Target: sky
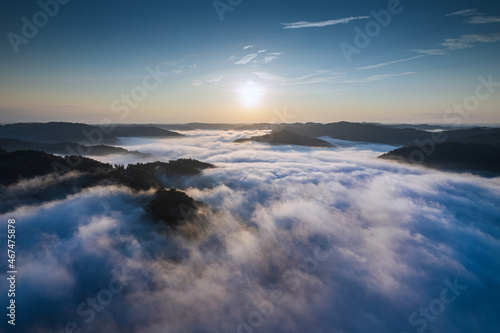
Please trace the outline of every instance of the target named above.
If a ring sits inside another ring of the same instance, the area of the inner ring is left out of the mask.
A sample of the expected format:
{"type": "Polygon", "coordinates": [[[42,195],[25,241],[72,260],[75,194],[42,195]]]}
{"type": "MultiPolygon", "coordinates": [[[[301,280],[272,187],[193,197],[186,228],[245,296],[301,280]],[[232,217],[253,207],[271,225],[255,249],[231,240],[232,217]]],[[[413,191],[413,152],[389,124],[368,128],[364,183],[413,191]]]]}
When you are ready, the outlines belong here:
{"type": "Polygon", "coordinates": [[[260,0],[104,1],[60,0],[24,1],[6,0],[0,17],[0,123],[46,121],[104,122],[123,123],[251,122],[364,121],[421,123],[454,123],[456,118],[462,123],[500,123],[500,4],[496,1],[350,1],[260,0]],[[451,112],[461,117],[447,117],[451,112]]]}

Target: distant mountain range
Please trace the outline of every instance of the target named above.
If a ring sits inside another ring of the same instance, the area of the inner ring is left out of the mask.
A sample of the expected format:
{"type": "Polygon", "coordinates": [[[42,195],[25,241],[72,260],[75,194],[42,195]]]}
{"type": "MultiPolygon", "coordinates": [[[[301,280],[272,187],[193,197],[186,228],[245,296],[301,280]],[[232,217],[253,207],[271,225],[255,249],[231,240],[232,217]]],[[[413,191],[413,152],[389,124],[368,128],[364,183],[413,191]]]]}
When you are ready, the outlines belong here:
{"type": "Polygon", "coordinates": [[[294,133],[286,129],[282,129],[271,132],[270,134],[243,139],[239,139],[234,141],[236,143],[249,142],[247,141],[262,142],[271,144],[288,145],[296,145],[312,147],[333,147],[335,146],[323,140],[315,138],[311,138],[306,136],[294,133]]]}
{"type": "Polygon", "coordinates": [[[413,143],[416,139],[420,140],[431,137],[429,132],[412,129],[400,129],[387,126],[362,123],[338,122],[339,123],[321,124],[316,123],[296,124],[290,124],[279,127],[286,129],[295,133],[310,137],[319,137],[328,136],[335,139],[363,142],[377,143],[393,145],[404,145],[413,143]]]}
{"type": "Polygon", "coordinates": [[[54,122],[50,123],[29,123],[11,124],[0,126],[0,149],[11,151],[23,149],[43,151],[58,154],[100,155],[115,154],[133,154],[144,157],[145,155],[138,152],[130,152],[123,148],[110,146],[120,143],[119,137],[156,137],[163,138],[184,136],[168,129],[189,130],[272,130],[269,134],[236,140],[235,142],[245,142],[250,141],[284,145],[298,145],[312,147],[334,147],[320,137],[359,142],[386,144],[405,148],[395,150],[382,157],[409,161],[410,153],[419,148],[426,156],[429,143],[436,148],[421,163],[430,167],[446,169],[479,170],[497,172],[491,161],[496,164],[498,151],[495,147],[500,146],[500,128],[478,127],[461,128],[457,129],[453,126],[443,127],[448,129],[437,134],[427,131],[436,129],[436,125],[387,125],[368,123],[339,122],[326,124],[312,123],[277,124],[271,123],[247,124],[219,124],[191,123],[183,125],[115,125],[114,129],[106,133],[97,126],[78,123],[54,122]],[[441,139],[436,141],[436,134],[441,139]],[[459,154],[462,150],[467,153],[459,154]],[[77,146],[80,142],[85,144],[77,146]],[[444,160],[449,160],[448,165],[444,160]]]}
{"type": "MultiPolygon", "coordinates": [[[[78,123],[56,122],[48,123],[24,123],[0,125],[0,138],[10,138],[42,143],[49,143],[72,142],[77,143],[86,141],[88,142],[92,140],[99,141],[98,144],[115,144],[119,142],[119,137],[180,137],[184,135],[178,133],[152,126],[141,126],[137,125],[125,126],[117,126],[111,131],[102,130],[99,126],[90,125],[78,123]]],[[[89,143],[94,145],[94,142],[89,143]]]]}
{"type": "MultiPolygon", "coordinates": [[[[431,139],[433,134],[427,130],[431,129],[435,129],[436,125],[407,125],[413,128],[403,127],[406,125],[387,125],[367,123],[337,122],[328,124],[314,123],[274,124],[266,123],[247,125],[236,128],[238,130],[263,130],[270,129],[274,132],[285,129],[296,134],[312,138],[317,138],[327,136],[335,139],[360,142],[377,143],[399,146],[411,145],[419,141],[431,139]]],[[[451,129],[451,126],[442,126],[449,142],[475,143],[492,144],[500,144],[500,128],[495,128],[480,127],[461,129],[451,129]]]]}
{"type": "Polygon", "coordinates": [[[124,148],[104,145],[98,145],[90,146],[82,145],[72,142],[48,143],[41,143],[8,138],[0,138],[0,149],[2,149],[10,152],[18,150],[32,150],[41,151],[54,154],[68,155],[75,154],[86,156],[102,156],[111,154],[134,155],[138,157],[152,157],[152,155],[138,152],[136,151],[130,151],[124,148]]]}
{"type": "Polygon", "coordinates": [[[409,146],[397,149],[380,156],[381,159],[394,160],[417,165],[420,164],[429,167],[443,170],[460,171],[485,171],[500,174],[500,145],[479,144],[469,143],[460,143],[453,142],[449,143],[436,144],[432,153],[426,154],[421,153],[421,148],[417,146],[409,146]]]}

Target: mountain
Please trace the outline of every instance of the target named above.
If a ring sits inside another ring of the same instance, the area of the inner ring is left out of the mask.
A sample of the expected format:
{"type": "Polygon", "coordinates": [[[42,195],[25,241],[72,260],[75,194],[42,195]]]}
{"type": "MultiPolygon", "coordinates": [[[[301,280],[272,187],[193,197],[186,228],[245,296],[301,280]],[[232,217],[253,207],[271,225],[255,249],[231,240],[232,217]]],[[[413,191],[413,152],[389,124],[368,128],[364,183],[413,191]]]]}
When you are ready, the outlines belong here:
{"type": "Polygon", "coordinates": [[[292,132],[302,135],[316,138],[326,136],[336,139],[362,142],[379,143],[393,145],[405,145],[414,143],[417,140],[422,140],[431,137],[431,133],[414,129],[401,129],[388,126],[362,123],[338,122],[336,123],[323,124],[313,123],[300,123],[283,125],[280,128],[286,129],[292,132]]]}
{"type": "Polygon", "coordinates": [[[35,142],[50,143],[66,142],[94,144],[115,144],[119,142],[118,137],[131,137],[135,136],[142,137],[178,137],[182,136],[181,134],[151,126],[142,126],[138,125],[128,126],[117,126],[111,132],[96,126],[78,123],[58,122],[51,122],[49,123],[23,123],[0,125],[0,138],[11,138],[35,142]]]}
{"type": "Polygon", "coordinates": [[[54,200],[59,200],[93,186],[103,186],[116,185],[125,186],[136,191],[155,189],[156,193],[143,208],[155,219],[163,221],[164,232],[168,232],[188,224],[188,228],[180,233],[186,237],[193,237],[197,232],[195,227],[200,224],[202,220],[198,215],[198,207],[208,207],[200,202],[195,201],[184,193],[174,189],[164,191],[166,178],[174,178],[194,176],[200,173],[205,169],[215,167],[214,165],[191,159],[182,159],[174,161],[129,165],[125,167],[121,165],[114,166],[86,158],[74,156],[60,157],[40,151],[21,151],[9,152],[0,149],[0,213],[13,210],[23,204],[35,205],[54,200]],[[20,188],[13,192],[8,191],[8,186],[12,185],[23,179],[30,179],[39,176],[46,176],[46,179],[36,180],[37,186],[25,191],[20,188]],[[67,172],[75,170],[80,172],[71,174],[67,172]],[[73,167],[67,165],[72,163],[73,167]],[[23,197],[21,201],[19,195],[23,197]]]}
{"type": "Polygon", "coordinates": [[[159,124],[161,125],[152,125],[163,129],[173,131],[191,131],[196,129],[194,128],[186,125],[180,124],[167,124],[163,125],[159,124]]]}
{"type": "Polygon", "coordinates": [[[184,136],[184,135],[154,126],[139,126],[135,125],[133,126],[116,126],[112,134],[116,137],[180,137],[184,136]]]}
{"type": "Polygon", "coordinates": [[[203,170],[216,167],[214,165],[191,159],[178,159],[180,160],[170,161],[168,163],[160,162],[156,162],[143,164],[139,163],[134,165],[129,165],[126,167],[120,166],[116,168],[106,176],[107,178],[136,190],[147,190],[150,188],[163,188],[163,181],[162,177],[171,177],[194,176],[202,172],[203,170]]]}
{"type": "Polygon", "coordinates": [[[378,157],[384,159],[400,161],[406,163],[410,163],[415,162],[428,167],[445,170],[468,171],[480,171],[485,172],[500,173],[500,145],[478,144],[450,142],[450,143],[435,144],[435,151],[425,156],[418,146],[410,146],[397,149],[378,157]],[[422,162],[422,155],[424,157],[422,162]]]}
{"type": "Polygon", "coordinates": [[[164,189],[158,189],[153,198],[146,207],[146,211],[150,212],[157,221],[161,221],[168,225],[171,228],[175,229],[188,221],[191,214],[197,210],[197,202],[186,194],[175,189],[166,190],[164,189]]]}
{"type": "MultiPolygon", "coordinates": [[[[471,126],[464,125],[458,126],[460,125],[454,125],[434,124],[382,124],[385,126],[396,128],[404,129],[409,128],[420,130],[428,131],[441,130],[452,130],[464,128],[470,128],[471,126]]],[[[373,123],[371,124],[379,125],[381,125],[377,123],[373,123]]]]}
{"type": "Polygon", "coordinates": [[[447,136],[446,142],[473,143],[480,144],[489,144],[500,145],[500,128],[483,128],[477,127],[470,129],[445,131],[441,133],[447,136]]]}
{"type": "Polygon", "coordinates": [[[244,124],[238,124],[218,123],[204,123],[192,122],[194,123],[189,123],[185,125],[195,129],[206,130],[233,130],[243,125],[244,124]]]}
{"type": "Polygon", "coordinates": [[[318,139],[305,136],[294,133],[286,129],[282,129],[280,130],[274,131],[269,134],[261,136],[257,136],[245,139],[238,139],[233,142],[239,143],[251,141],[258,142],[263,142],[273,144],[298,145],[302,146],[315,147],[333,147],[335,146],[323,140],[318,139]]]}
{"type": "Polygon", "coordinates": [[[180,159],[175,161],[146,163],[131,164],[126,167],[119,165],[114,167],[110,164],[102,163],[92,159],[79,156],[70,156],[62,157],[39,151],[22,150],[10,152],[0,149],[0,185],[8,185],[16,182],[20,179],[28,179],[57,172],[61,175],[71,171],[80,171],[92,175],[92,183],[102,181],[124,185],[137,190],[146,190],[150,188],[162,188],[162,176],[171,176],[175,177],[196,175],[205,169],[214,168],[214,165],[191,159],[180,159]]]}
{"type": "Polygon", "coordinates": [[[125,148],[102,145],[88,146],[70,142],[52,143],[42,143],[6,138],[0,138],[0,149],[3,149],[7,151],[26,150],[32,150],[43,151],[48,153],[65,155],[72,154],[79,154],[85,156],[102,156],[112,154],[128,154],[135,155],[138,157],[148,157],[153,155],[138,152],[136,151],[129,151],[125,148]]]}
{"type": "Polygon", "coordinates": [[[280,124],[268,123],[258,123],[256,124],[249,124],[238,127],[234,130],[271,130],[275,129],[280,126],[280,124]]]}
{"type": "MultiPolygon", "coordinates": [[[[29,151],[23,150],[12,152],[7,152],[3,149],[0,153],[0,185],[8,185],[16,182],[20,179],[27,179],[52,173],[62,169],[60,166],[65,166],[67,161],[65,158],[39,151],[29,151]]],[[[79,163],[72,168],[72,170],[95,173],[105,171],[110,171],[114,168],[111,165],[99,162],[91,159],[79,157],[78,159],[79,163]]],[[[68,156],[68,159],[75,160],[73,156],[68,156]]]]}

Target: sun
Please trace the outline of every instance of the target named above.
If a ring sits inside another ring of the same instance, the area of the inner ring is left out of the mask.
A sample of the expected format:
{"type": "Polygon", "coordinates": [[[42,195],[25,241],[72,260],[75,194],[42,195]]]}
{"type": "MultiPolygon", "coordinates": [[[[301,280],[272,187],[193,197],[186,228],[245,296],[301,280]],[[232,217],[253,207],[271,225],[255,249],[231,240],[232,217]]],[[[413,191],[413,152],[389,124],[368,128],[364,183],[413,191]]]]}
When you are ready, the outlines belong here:
{"type": "Polygon", "coordinates": [[[260,86],[251,81],[246,83],[239,88],[239,94],[241,103],[247,108],[254,108],[259,105],[261,100],[264,93],[264,89],[260,86]]]}

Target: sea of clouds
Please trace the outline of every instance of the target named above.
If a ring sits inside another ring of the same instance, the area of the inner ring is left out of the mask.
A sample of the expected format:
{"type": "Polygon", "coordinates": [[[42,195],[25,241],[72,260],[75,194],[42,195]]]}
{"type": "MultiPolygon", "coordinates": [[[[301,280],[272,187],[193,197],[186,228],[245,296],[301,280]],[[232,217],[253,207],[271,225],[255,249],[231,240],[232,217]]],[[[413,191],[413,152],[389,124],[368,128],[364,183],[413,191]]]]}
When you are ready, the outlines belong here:
{"type": "MultiPolygon", "coordinates": [[[[185,131],[186,138],[162,139],[123,138],[123,147],[155,155],[157,160],[166,161],[181,158],[194,158],[217,165],[199,176],[177,180],[164,179],[166,186],[176,186],[211,207],[200,212],[209,222],[196,238],[161,234],[143,208],[154,192],[135,192],[120,186],[99,186],[52,196],[42,204],[23,199],[27,193],[53,187],[54,178],[46,177],[14,185],[4,191],[3,196],[24,204],[10,211],[4,202],[0,222],[14,217],[17,222],[18,303],[16,332],[128,332],[132,333],[197,332],[272,332],[357,333],[444,332],[448,333],[499,332],[500,276],[500,178],[487,179],[468,174],[448,173],[376,159],[395,147],[325,139],[336,145],[336,149],[270,145],[259,143],[231,143],[236,139],[264,133],[259,131],[185,131]]],[[[115,155],[95,158],[115,164],[137,163],[126,156],[115,155]]],[[[8,290],[6,279],[1,278],[0,290],[8,290]]],[[[71,173],[68,180],[79,176],[71,173]]]]}

